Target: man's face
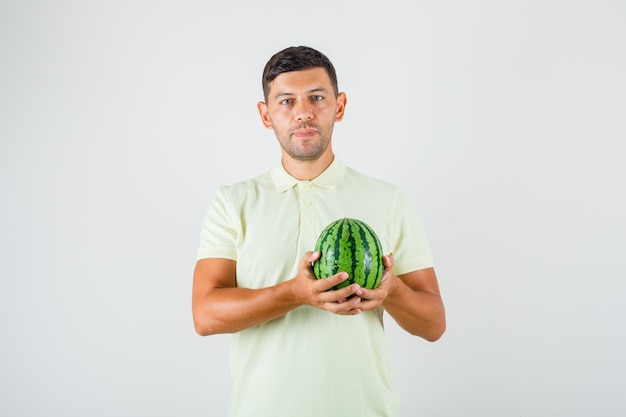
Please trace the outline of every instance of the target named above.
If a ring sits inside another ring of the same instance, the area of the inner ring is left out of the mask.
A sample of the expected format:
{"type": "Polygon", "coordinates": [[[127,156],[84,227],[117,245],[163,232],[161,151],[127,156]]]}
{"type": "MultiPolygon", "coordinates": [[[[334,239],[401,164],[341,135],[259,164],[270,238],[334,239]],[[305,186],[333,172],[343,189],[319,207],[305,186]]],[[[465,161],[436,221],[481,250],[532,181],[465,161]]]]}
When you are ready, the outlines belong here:
{"type": "Polygon", "coordinates": [[[334,124],[343,118],[346,101],[345,94],[341,92],[336,98],[329,76],[324,68],[314,68],[305,70],[282,73],[270,84],[270,89],[266,103],[259,103],[258,107],[264,126],[273,129],[285,155],[299,161],[312,161],[316,160],[325,153],[332,152],[330,145],[334,124]]]}

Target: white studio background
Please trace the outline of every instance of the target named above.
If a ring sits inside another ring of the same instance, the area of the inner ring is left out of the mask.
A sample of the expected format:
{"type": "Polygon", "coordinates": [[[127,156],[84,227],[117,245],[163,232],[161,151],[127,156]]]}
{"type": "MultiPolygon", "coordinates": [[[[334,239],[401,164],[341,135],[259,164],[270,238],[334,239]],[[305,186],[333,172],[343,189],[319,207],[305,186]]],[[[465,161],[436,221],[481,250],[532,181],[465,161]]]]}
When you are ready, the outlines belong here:
{"type": "Polygon", "coordinates": [[[429,232],[448,315],[448,332],[434,345],[405,334],[387,320],[404,417],[619,416],[626,414],[625,316],[625,177],[623,143],[626,139],[626,4],[622,1],[402,1],[370,2],[331,0],[316,1],[1,1],[0,12],[0,416],[225,416],[230,388],[227,335],[204,338],[194,335],[190,307],[191,279],[201,222],[217,186],[252,177],[271,167],[280,155],[272,133],[262,128],[254,105],[261,97],[260,75],[267,58],[285,46],[304,44],[323,50],[337,66],[341,89],[348,93],[348,114],[335,130],[335,148],[340,158],[357,169],[402,185],[412,198],[429,232]]]}

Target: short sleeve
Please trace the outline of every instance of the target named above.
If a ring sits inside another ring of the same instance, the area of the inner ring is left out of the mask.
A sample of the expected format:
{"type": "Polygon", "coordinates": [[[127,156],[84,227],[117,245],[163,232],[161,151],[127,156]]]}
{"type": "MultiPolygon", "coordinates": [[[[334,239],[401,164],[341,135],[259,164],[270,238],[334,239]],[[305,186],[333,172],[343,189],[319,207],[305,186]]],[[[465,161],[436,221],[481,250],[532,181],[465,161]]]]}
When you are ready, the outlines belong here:
{"type": "Polygon", "coordinates": [[[218,188],[212,203],[203,221],[199,245],[197,253],[197,259],[210,258],[224,258],[234,260],[238,257],[236,248],[239,226],[238,228],[239,221],[230,198],[227,192],[227,187],[222,186],[218,188]]]}
{"type": "Polygon", "coordinates": [[[394,240],[396,244],[393,249],[394,265],[394,273],[398,275],[426,268],[433,267],[434,264],[426,232],[420,219],[415,209],[406,196],[402,191],[398,190],[394,213],[394,227],[396,238],[394,240]]]}

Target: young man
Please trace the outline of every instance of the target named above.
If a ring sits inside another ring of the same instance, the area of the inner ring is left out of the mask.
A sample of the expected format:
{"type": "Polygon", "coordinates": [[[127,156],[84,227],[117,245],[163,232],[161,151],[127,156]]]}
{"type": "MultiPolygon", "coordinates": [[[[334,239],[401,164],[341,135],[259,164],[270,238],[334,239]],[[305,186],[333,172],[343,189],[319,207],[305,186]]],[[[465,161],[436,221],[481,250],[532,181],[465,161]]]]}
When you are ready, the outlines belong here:
{"type": "Polygon", "coordinates": [[[257,103],[263,126],[273,129],[282,149],[281,161],[272,170],[254,179],[219,189],[204,221],[193,284],[193,313],[195,328],[200,335],[231,333],[231,366],[234,384],[230,407],[230,417],[393,417],[399,414],[398,400],[391,384],[391,361],[382,321],[384,310],[406,331],[431,341],[437,340],[445,331],[445,314],[427,240],[417,217],[403,193],[396,186],[366,176],[345,166],[332,152],[333,123],[343,120],[347,96],[338,90],[335,68],[325,55],[309,47],[291,47],[277,53],[268,61],[263,74],[264,102],[257,103]],[[345,217],[357,218],[370,225],[380,238],[384,253],[394,253],[384,257],[385,271],[378,289],[368,290],[353,284],[338,290],[328,290],[348,278],[345,272],[318,281],[313,277],[311,265],[320,255],[312,252],[319,234],[330,222],[345,217]]]}

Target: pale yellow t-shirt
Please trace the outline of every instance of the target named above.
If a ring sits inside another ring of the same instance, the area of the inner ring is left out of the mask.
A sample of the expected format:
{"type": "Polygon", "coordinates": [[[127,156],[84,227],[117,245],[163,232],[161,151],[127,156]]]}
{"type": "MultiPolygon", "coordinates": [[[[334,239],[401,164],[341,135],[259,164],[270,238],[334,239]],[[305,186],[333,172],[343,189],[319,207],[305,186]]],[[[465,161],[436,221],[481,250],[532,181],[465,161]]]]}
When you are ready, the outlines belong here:
{"type": "MultiPolygon", "coordinates": [[[[313,250],[318,236],[327,224],[335,220],[346,217],[362,220],[371,226],[381,240],[384,253],[394,253],[394,273],[399,274],[433,266],[432,257],[424,231],[415,211],[397,186],[358,173],[336,159],[318,178],[311,181],[300,181],[290,176],[279,163],[271,171],[251,180],[219,188],[203,224],[197,259],[215,257],[237,260],[237,286],[249,288],[264,288],[295,277],[301,259],[306,251],[313,250]]],[[[395,417],[399,415],[399,401],[392,387],[391,362],[388,344],[383,329],[382,310],[366,312],[356,316],[342,316],[308,306],[302,306],[277,319],[231,335],[231,371],[234,383],[230,405],[230,417],[395,417]]]]}

